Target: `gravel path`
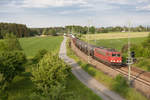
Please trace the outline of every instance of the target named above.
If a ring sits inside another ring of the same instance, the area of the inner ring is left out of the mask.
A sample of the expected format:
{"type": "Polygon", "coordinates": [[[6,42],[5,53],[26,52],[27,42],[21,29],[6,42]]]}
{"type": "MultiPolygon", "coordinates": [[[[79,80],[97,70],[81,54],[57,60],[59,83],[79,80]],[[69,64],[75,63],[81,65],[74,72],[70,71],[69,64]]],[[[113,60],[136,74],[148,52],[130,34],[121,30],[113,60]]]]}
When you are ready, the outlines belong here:
{"type": "Polygon", "coordinates": [[[67,63],[72,66],[72,72],[78,79],[79,80],[89,88],[95,93],[99,96],[104,100],[126,100],[124,99],[117,94],[111,91],[103,85],[96,80],[86,72],[72,59],[67,56],[66,51],[66,43],[67,39],[65,36],[64,39],[61,45],[59,54],[60,58],[64,60],[67,63]]]}

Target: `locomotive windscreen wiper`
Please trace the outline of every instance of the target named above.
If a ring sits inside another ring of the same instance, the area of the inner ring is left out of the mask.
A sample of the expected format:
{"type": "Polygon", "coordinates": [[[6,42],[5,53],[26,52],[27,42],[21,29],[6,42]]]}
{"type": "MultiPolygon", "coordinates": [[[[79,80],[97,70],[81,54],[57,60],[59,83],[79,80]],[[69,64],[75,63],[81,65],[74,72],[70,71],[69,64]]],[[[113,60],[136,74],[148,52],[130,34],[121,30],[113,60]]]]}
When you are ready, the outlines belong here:
{"type": "Polygon", "coordinates": [[[120,54],[112,54],[112,57],[120,57],[120,54]]]}

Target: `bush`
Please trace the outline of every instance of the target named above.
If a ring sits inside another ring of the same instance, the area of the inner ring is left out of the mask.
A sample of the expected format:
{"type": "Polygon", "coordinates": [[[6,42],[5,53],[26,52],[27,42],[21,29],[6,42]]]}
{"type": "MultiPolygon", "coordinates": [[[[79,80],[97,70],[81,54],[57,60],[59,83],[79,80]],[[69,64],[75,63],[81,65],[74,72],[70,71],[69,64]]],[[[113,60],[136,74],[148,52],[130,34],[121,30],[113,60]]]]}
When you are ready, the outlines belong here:
{"type": "Polygon", "coordinates": [[[143,69],[147,71],[150,71],[150,64],[149,59],[141,58],[139,58],[137,64],[136,62],[136,66],[143,69]]]}
{"type": "Polygon", "coordinates": [[[11,82],[14,78],[15,76],[20,74],[20,73],[24,71],[24,69],[23,65],[26,61],[26,57],[25,56],[22,52],[18,51],[13,51],[15,52],[4,52],[0,53],[0,72],[1,76],[0,74],[1,78],[0,83],[0,87],[3,91],[5,88],[6,87],[7,87],[10,82],[11,84],[11,82]]]}
{"type": "Polygon", "coordinates": [[[150,48],[150,32],[149,35],[148,34],[147,40],[142,43],[143,47],[150,48]]]}
{"type": "Polygon", "coordinates": [[[56,30],[54,29],[50,29],[48,32],[48,34],[53,36],[57,36],[56,30]]]}
{"type": "Polygon", "coordinates": [[[0,44],[0,51],[11,51],[22,50],[22,48],[20,44],[18,39],[17,39],[15,35],[11,34],[6,34],[5,39],[4,37],[4,41],[1,41],[0,44]]]}
{"type": "Polygon", "coordinates": [[[42,49],[41,51],[40,49],[33,59],[34,64],[35,63],[38,63],[44,56],[48,51],[46,49],[42,49]]]}
{"type": "Polygon", "coordinates": [[[123,96],[126,96],[128,92],[129,86],[126,79],[122,76],[121,75],[117,75],[115,79],[114,77],[114,81],[112,85],[112,89],[123,96]]]}
{"type": "MultiPolygon", "coordinates": [[[[146,47],[145,48],[141,45],[139,45],[131,44],[131,46],[130,50],[135,52],[135,57],[142,57],[149,58],[150,56],[150,49],[146,47]]],[[[123,46],[122,49],[123,56],[126,60],[127,55],[128,57],[127,51],[128,53],[128,45],[127,44],[123,46]]]]}
{"type": "Polygon", "coordinates": [[[43,96],[48,97],[53,100],[56,100],[60,98],[61,97],[64,90],[66,86],[66,82],[67,78],[70,73],[70,68],[57,56],[59,55],[48,53],[40,60],[40,61],[37,66],[37,68],[34,68],[32,72],[33,75],[32,80],[34,83],[36,87],[35,92],[36,90],[36,93],[43,96]]]}

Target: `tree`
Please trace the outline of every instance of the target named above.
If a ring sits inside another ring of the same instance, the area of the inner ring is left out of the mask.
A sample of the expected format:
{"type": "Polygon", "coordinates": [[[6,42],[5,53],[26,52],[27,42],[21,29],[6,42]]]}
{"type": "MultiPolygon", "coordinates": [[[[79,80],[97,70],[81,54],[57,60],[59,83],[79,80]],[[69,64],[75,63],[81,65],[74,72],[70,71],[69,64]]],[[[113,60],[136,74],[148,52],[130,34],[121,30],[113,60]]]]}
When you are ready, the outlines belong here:
{"type": "Polygon", "coordinates": [[[93,26],[89,28],[89,32],[93,34],[94,34],[96,30],[94,26],[93,26]]]}
{"type": "Polygon", "coordinates": [[[126,96],[127,95],[129,90],[129,86],[126,79],[122,76],[121,75],[117,75],[113,80],[112,89],[117,92],[124,96],[126,96]]]}
{"type": "Polygon", "coordinates": [[[150,32],[145,42],[143,42],[143,46],[149,48],[150,50],[150,32]]]}
{"type": "Polygon", "coordinates": [[[18,39],[16,38],[17,37],[12,34],[6,34],[4,38],[4,41],[0,42],[0,51],[9,51],[22,50],[22,48],[20,44],[18,39]]]}
{"type": "Polygon", "coordinates": [[[51,28],[48,32],[48,34],[53,36],[57,36],[56,31],[56,30],[52,28],[52,30],[51,28]]]}
{"type": "Polygon", "coordinates": [[[47,29],[44,29],[42,33],[43,35],[47,35],[47,29]]]}
{"type": "Polygon", "coordinates": [[[2,77],[0,81],[0,89],[5,90],[5,89],[8,85],[9,84],[11,83],[15,76],[20,74],[20,73],[24,71],[24,69],[23,65],[26,61],[26,57],[22,52],[18,51],[15,51],[11,52],[1,52],[0,55],[0,76],[2,77]]]}
{"type": "Polygon", "coordinates": [[[33,81],[36,87],[36,93],[43,96],[48,97],[52,100],[58,100],[56,99],[60,98],[62,92],[65,88],[67,77],[68,77],[70,73],[70,69],[58,56],[58,55],[50,53],[48,53],[48,55],[47,53],[39,63],[37,66],[37,68],[34,68],[32,72],[33,78],[32,76],[32,81],[33,81]]]}
{"type": "Polygon", "coordinates": [[[3,34],[4,35],[7,33],[12,33],[18,37],[26,37],[30,36],[30,29],[27,28],[26,25],[21,24],[9,23],[0,23],[0,34],[1,34],[0,38],[3,38],[3,34]]]}
{"type": "Polygon", "coordinates": [[[41,51],[40,49],[33,59],[34,64],[35,63],[38,63],[44,56],[47,52],[48,53],[49,52],[45,49],[42,49],[41,51]]]}
{"type": "Polygon", "coordinates": [[[81,33],[86,34],[87,34],[88,31],[88,27],[85,26],[85,28],[84,26],[81,33]]]}

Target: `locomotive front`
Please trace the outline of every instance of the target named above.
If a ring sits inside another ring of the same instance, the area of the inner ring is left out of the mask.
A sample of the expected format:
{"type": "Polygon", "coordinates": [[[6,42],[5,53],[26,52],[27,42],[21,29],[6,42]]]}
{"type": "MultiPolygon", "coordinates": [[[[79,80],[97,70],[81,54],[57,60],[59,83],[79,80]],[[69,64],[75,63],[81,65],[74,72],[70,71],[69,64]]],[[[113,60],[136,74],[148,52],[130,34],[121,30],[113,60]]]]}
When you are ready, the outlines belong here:
{"type": "Polygon", "coordinates": [[[111,64],[112,65],[118,66],[117,65],[119,66],[122,65],[122,57],[120,52],[110,52],[110,55],[109,60],[111,64]]]}

